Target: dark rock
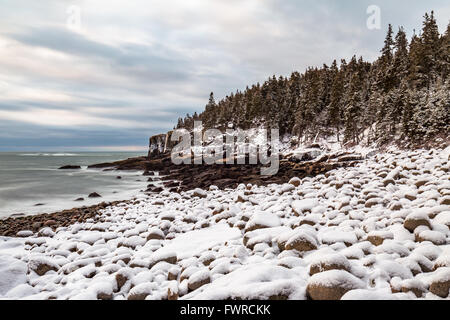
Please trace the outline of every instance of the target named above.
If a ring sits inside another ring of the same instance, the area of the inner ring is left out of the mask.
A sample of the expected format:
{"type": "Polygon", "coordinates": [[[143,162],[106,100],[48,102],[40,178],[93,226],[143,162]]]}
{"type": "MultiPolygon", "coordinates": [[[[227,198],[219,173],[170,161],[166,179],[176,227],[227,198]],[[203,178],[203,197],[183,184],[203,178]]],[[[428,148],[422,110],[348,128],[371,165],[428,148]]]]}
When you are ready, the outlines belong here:
{"type": "Polygon", "coordinates": [[[39,229],[40,227],[41,229],[42,223],[40,222],[34,222],[32,225],[32,229],[35,230],[39,229]]]}
{"type": "Polygon", "coordinates": [[[57,224],[57,221],[55,220],[48,220],[44,222],[44,226],[53,226],[57,224]]]}
{"type": "Polygon", "coordinates": [[[164,189],[161,187],[149,187],[151,188],[147,189],[147,191],[152,192],[158,193],[163,191],[164,189]]]}
{"type": "Polygon", "coordinates": [[[436,280],[438,281],[433,281],[430,286],[430,292],[442,298],[447,298],[449,294],[450,286],[450,280],[436,280]]]}
{"type": "Polygon", "coordinates": [[[101,197],[101,195],[95,192],[91,193],[90,193],[88,197],[91,198],[96,198],[101,197]]]}
{"type": "Polygon", "coordinates": [[[128,281],[128,278],[124,275],[119,273],[115,275],[117,276],[115,277],[118,289],[120,292],[120,290],[124,284],[128,281]]]}
{"type": "Polygon", "coordinates": [[[59,168],[61,170],[72,170],[81,169],[81,166],[75,165],[66,165],[59,168]]]}
{"type": "Polygon", "coordinates": [[[38,261],[34,261],[31,263],[29,263],[29,269],[34,271],[34,272],[40,276],[42,276],[46,274],[47,272],[52,271],[56,271],[58,270],[58,266],[54,264],[45,262],[43,260],[42,262],[38,261]]]}

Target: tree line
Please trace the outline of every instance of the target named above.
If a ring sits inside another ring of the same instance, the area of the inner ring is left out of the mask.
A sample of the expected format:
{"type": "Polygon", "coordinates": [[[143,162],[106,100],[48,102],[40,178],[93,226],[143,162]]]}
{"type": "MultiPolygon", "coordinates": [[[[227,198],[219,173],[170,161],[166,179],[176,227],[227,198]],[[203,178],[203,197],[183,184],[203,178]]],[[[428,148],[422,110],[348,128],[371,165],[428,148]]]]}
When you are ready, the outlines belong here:
{"type": "Polygon", "coordinates": [[[321,67],[310,67],[304,73],[294,72],[288,77],[271,77],[262,84],[258,83],[241,91],[237,91],[216,102],[212,93],[202,113],[179,118],[176,128],[192,128],[194,120],[202,120],[204,128],[216,128],[225,130],[230,122],[236,127],[247,129],[255,127],[278,128],[281,135],[295,135],[307,140],[311,140],[318,136],[323,137],[335,136],[342,143],[359,143],[363,136],[371,143],[383,144],[393,141],[407,141],[413,143],[419,143],[440,135],[448,136],[450,99],[450,23],[444,33],[440,34],[433,12],[424,14],[423,26],[420,34],[414,33],[409,42],[403,28],[399,27],[395,34],[390,24],[379,57],[373,62],[364,61],[362,57],[353,56],[349,62],[343,59],[339,62],[334,60],[330,66],[325,64],[321,67]]]}

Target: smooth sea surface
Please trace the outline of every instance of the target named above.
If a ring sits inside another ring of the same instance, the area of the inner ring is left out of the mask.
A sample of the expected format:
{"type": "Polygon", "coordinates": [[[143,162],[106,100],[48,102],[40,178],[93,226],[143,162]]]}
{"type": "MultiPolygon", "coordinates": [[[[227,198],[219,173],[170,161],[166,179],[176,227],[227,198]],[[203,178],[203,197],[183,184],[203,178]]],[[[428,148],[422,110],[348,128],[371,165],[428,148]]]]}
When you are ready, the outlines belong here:
{"type": "Polygon", "coordinates": [[[115,161],[143,155],[143,153],[123,153],[103,152],[99,153],[87,152],[43,153],[35,152],[0,152],[0,218],[21,214],[27,215],[31,214],[46,213],[87,205],[92,205],[103,201],[126,200],[137,194],[147,186],[147,182],[141,171],[104,171],[100,169],[87,169],[87,165],[115,161]],[[58,170],[58,168],[65,165],[79,165],[83,169],[73,170],[58,170]],[[103,198],[87,198],[92,191],[100,194],[103,198]],[[86,200],[77,202],[73,200],[81,197],[86,200]],[[116,179],[120,175],[123,179],[116,179]]]}

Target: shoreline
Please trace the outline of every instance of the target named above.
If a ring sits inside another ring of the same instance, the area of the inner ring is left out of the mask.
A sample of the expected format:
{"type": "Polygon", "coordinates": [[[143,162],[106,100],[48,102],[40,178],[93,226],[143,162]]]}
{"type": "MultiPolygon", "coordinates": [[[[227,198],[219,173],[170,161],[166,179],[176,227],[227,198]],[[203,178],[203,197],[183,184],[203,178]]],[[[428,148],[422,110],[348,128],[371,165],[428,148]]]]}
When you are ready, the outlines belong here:
{"type": "Polygon", "coordinates": [[[98,220],[99,215],[99,211],[106,208],[115,206],[122,203],[130,203],[134,200],[130,199],[128,200],[120,200],[109,202],[101,202],[95,205],[89,206],[84,206],[48,213],[44,213],[33,215],[28,215],[17,217],[11,216],[0,220],[0,236],[13,237],[21,237],[16,234],[21,231],[31,231],[35,234],[45,227],[49,227],[55,230],[59,227],[67,227],[78,222],[85,222],[89,219],[98,220]]]}
{"type": "Polygon", "coordinates": [[[47,299],[159,300],[190,299],[222,300],[226,299],[263,300],[276,298],[297,300],[350,299],[448,299],[450,267],[450,194],[448,153],[441,150],[380,153],[350,167],[340,167],[323,174],[291,179],[286,183],[263,186],[240,184],[237,188],[220,190],[216,187],[177,192],[164,191],[138,197],[125,203],[111,203],[92,208],[71,225],[72,219],[66,219],[67,227],[20,233],[18,238],[0,238],[0,257],[5,262],[1,271],[10,282],[0,292],[2,298],[47,299]]]}
{"type": "MultiPolygon", "coordinates": [[[[197,165],[184,165],[176,166],[170,162],[170,155],[163,155],[150,159],[143,157],[137,157],[106,163],[101,163],[87,166],[92,169],[101,169],[105,171],[124,171],[137,170],[144,171],[142,176],[148,177],[147,182],[155,182],[155,184],[149,184],[143,194],[158,194],[165,190],[171,192],[180,192],[193,190],[199,188],[206,189],[213,184],[223,191],[227,188],[235,189],[239,184],[248,183],[258,186],[266,186],[272,183],[279,184],[287,183],[292,177],[302,178],[315,176],[340,167],[353,167],[363,159],[362,155],[345,152],[340,152],[308,161],[296,161],[286,158],[280,160],[280,169],[275,176],[259,176],[261,165],[221,165],[217,164],[201,166],[197,165]],[[150,175],[151,171],[158,172],[158,175],[150,175]],[[195,181],[192,177],[196,177],[195,181]]],[[[107,202],[103,201],[89,206],[74,207],[70,209],[59,210],[54,212],[16,216],[12,215],[0,220],[0,236],[17,237],[17,233],[21,231],[31,231],[35,233],[45,227],[51,227],[54,231],[59,227],[67,227],[75,223],[98,218],[100,210],[123,203],[131,203],[135,199],[126,199],[107,202]]]]}

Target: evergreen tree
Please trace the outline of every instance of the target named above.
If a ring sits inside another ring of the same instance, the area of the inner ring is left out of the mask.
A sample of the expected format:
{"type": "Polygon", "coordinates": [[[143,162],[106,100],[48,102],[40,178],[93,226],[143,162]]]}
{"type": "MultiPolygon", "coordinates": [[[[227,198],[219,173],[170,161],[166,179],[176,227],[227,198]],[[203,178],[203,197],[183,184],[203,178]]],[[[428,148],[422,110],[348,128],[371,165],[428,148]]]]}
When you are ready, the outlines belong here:
{"type": "Polygon", "coordinates": [[[367,133],[366,137],[369,142],[386,143],[399,139],[417,142],[431,139],[437,135],[448,135],[449,127],[450,88],[448,79],[450,68],[450,24],[444,34],[440,36],[433,12],[424,16],[423,28],[420,37],[414,33],[409,44],[404,30],[401,26],[394,38],[391,24],[389,26],[380,57],[371,64],[354,55],[348,63],[343,58],[339,68],[335,59],[329,68],[325,63],[322,67],[309,67],[304,73],[294,72],[288,77],[270,77],[265,82],[248,87],[243,92],[237,91],[216,102],[212,92],[202,113],[178,119],[177,128],[192,128],[194,120],[201,119],[206,127],[215,127],[223,130],[227,128],[229,123],[244,129],[258,127],[279,128],[281,134],[294,134],[305,140],[313,140],[317,135],[324,137],[337,134],[339,141],[344,134],[344,142],[360,142],[362,132],[367,133]]]}
{"type": "Polygon", "coordinates": [[[397,86],[401,83],[401,79],[406,78],[409,68],[408,44],[408,39],[407,41],[406,34],[401,26],[395,38],[395,52],[393,64],[393,69],[395,77],[395,86],[397,86]]]}
{"type": "Polygon", "coordinates": [[[439,67],[441,71],[441,79],[447,79],[449,75],[450,71],[450,22],[447,27],[447,29],[444,35],[442,36],[441,41],[441,46],[439,52],[439,67]]]}
{"type": "Polygon", "coordinates": [[[360,116],[361,108],[359,92],[358,88],[360,84],[357,74],[354,74],[349,84],[346,92],[346,96],[344,99],[346,103],[344,115],[345,119],[345,130],[344,135],[346,143],[347,142],[351,141],[355,143],[359,143],[359,138],[358,121],[360,116]]]}
{"type": "Polygon", "coordinates": [[[393,29],[391,24],[389,24],[387,34],[384,42],[384,46],[381,51],[382,55],[381,56],[381,60],[384,65],[388,65],[391,63],[393,56],[394,41],[393,40],[393,29]]]}
{"type": "Polygon", "coordinates": [[[338,71],[336,60],[334,60],[331,69],[332,73],[334,76],[333,82],[331,87],[330,102],[328,109],[328,122],[335,130],[338,142],[341,139],[339,138],[340,132],[340,128],[342,120],[342,98],[344,86],[342,72],[338,71]]]}
{"type": "Polygon", "coordinates": [[[428,88],[432,82],[434,82],[437,77],[438,71],[438,53],[440,46],[440,35],[438,29],[437,23],[434,17],[434,13],[432,10],[431,15],[425,14],[424,18],[422,34],[422,53],[421,66],[425,76],[425,84],[428,88]]]}

